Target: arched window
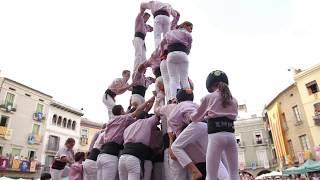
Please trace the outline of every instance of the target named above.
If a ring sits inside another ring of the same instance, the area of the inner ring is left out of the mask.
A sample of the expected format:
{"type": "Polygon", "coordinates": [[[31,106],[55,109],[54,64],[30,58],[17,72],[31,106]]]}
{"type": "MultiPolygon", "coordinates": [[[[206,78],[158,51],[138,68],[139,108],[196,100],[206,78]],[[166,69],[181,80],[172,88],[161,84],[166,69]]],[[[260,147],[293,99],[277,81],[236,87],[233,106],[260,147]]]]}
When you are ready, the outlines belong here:
{"type": "Polygon", "coordinates": [[[71,119],[69,119],[67,124],[67,128],[70,129],[71,129],[71,123],[72,123],[71,119]]]}
{"type": "Polygon", "coordinates": [[[52,124],[56,125],[57,121],[57,115],[55,113],[52,118],[52,124]]]}
{"type": "Polygon", "coordinates": [[[63,123],[62,123],[64,128],[66,128],[67,124],[67,119],[65,118],[63,118],[63,123]]]}
{"type": "Polygon", "coordinates": [[[76,128],[76,121],[73,121],[72,124],[72,130],[75,130],[76,128]]]}
{"type": "Polygon", "coordinates": [[[62,117],[60,116],[58,117],[57,126],[61,126],[62,121],[62,117]]]}

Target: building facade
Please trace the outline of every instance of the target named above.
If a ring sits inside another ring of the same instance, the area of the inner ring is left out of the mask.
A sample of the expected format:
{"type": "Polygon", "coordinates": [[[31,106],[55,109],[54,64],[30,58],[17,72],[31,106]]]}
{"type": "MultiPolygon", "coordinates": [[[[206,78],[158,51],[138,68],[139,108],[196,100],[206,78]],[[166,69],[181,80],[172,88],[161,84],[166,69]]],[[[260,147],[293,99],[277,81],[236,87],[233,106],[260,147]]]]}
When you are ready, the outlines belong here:
{"type": "Polygon", "coordinates": [[[248,173],[255,177],[261,173],[269,170],[274,166],[274,162],[272,157],[271,148],[271,143],[266,130],[264,122],[262,118],[255,115],[244,118],[239,117],[235,124],[235,133],[236,139],[238,146],[238,153],[239,165],[240,171],[248,173]]]}
{"type": "Polygon", "coordinates": [[[306,70],[296,74],[294,78],[297,88],[298,88],[301,99],[302,104],[304,108],[306,122],[308,123],[311,134],[312,140],[311,144],[311,148],[315,148],[313,150],[318,148],[320,144],[320,93],[319,89],[320,79],[320,64],[317,65],[306,70]]]}
{"type": "Polygon", "coordinates": [[[42,144],[43,145],[42,150],[43,155],[41,159],[41,164],[45,165],[44,171],[49,171],[49,168],[53,161],[55,155],[58,150],[64,146],[65,141],[69,138],[74,138],[76,142],[74,150],[77,151],[80,138],[80,123],[83,113],[79,110],[56,101],[52,101],[49,106],[48,119],[46,122],[46,131],[44,135],[44,140],[42,144]]]}
{"type": "MultiPolygon", "coordinates": [[[[0,153],[4,159],[8,159],[12,166],[6,168],[9,169],[19,170],[15,167],[11,161],[14,159],[20,161],[25,160],[30,161],[40,159],[42,156],[42,143],[46,128],[46,123],[48,120],[49,105],[53,97],[44,93],[22,84],[7,78],[0,78],[0,149],[0,153]]],[[[15,165],[19,165],[17,162],[15,165]]]]}
{"type": "Polygon", "coordinates": [[[303,71],[296,71],[295,78],[295,82],[276,96],[265,108],[265,118],[269,131],[271,132],[277,157],[279,161],[279,166],[282,170],[285,167],[303,163],[306,159],[315,159],[320,160],[319,144],[320,134],[320,126],[318,125],[320,108],[320,98],[318,98],[319,92],[318,83],[320,80],[320,67],[319,65],[303,71]]]}
{"type": "Polygon", "coordinates": [[[83,118],[82,120],[81,118],[80,129],[80,136],[79,147],[79,151],[86,152],[88,151],[89,147],[94,136],[99,130],[100,132],[103,125],[102,123],[97,123],[89,120],[85,118],[83,118]]]}

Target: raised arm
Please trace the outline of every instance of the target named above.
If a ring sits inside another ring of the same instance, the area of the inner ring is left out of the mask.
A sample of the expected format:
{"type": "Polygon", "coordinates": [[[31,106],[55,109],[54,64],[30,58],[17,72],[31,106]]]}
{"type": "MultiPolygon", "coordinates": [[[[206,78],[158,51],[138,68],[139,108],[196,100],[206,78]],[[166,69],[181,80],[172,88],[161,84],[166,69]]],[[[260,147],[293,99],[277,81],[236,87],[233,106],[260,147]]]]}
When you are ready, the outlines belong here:
{"type": "Polygon", "coordinates": [[[138,108],[132,113],[132,117],[134,117],[134,118],[138,116],[140,113],[144,111],[146,107],[150,102],[154,101],[155,97],[154,95],[152,98],[151,98],[147,101],[142,104],[143,105],[138,106],[138,108]]]}
{"type": "Polygon", "coordinates": [[[200,104],[199,108],[197,108],[195,112],[192,115],[191,113],[190,120],[194,122],[198,122],[202,121],[205,115],[206,115],[206,111],[208,106],[208,101],[206,97],[205,96],[202,100],[202,102],[200,104]]]}

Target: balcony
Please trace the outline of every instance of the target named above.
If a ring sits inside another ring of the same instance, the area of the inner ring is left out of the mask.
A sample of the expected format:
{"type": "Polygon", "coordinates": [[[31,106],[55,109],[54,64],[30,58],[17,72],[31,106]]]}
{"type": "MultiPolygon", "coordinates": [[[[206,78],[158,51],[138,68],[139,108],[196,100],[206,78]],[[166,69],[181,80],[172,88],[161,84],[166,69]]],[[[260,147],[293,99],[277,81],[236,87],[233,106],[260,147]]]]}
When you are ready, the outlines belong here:
{"type": "Polygon", "coordinates": [[[45,115],[44,117],[42,112],[35,112],[37,113],[33,113],[33,119],[39,122],[43,122],[41,121],[45,120],[45,115]]]}
{"type": "Polygon", "coordinates": [[[29,134],[28,139],[28,144],[34,145],[38,145],[41,144],[42,140],[42,135],[38,134],[29,134]]]}
{"type": "Polygon", "coordinates": [[[269,143],[269,139],[267,138],[261,138],[259,139],[255,139],[253,143],[255,146],[262,146],[270,144],[269,143]]]}
{"type": "Polygon", "coordinates": [[[0,137],[5,138],[3,139],[10,140],[11,139],[13,130],[3,126],[0,126],[0,137]]]}
{"type": "Polygon", "coordinates": [[[320,126],[320,113],[319,112],[314,114],[316,115],[313,117],[313,118],[315,125],[320,126]]]}
{"type": "Polygon", "coordinates": [[[16,108],[13,104],[7,103],[4,103],[0,104],[0,109],[5,112],[16,112],[16,108]]]}

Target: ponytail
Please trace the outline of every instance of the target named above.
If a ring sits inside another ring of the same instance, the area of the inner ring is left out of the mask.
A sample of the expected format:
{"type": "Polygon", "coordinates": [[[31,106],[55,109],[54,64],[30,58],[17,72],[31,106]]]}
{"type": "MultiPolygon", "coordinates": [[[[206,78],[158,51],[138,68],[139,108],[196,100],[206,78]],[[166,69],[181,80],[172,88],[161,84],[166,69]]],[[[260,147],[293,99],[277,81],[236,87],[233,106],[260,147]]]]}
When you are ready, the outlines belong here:
{"type": "Polygon", "coordinates": [[[218,82],[218,86],[217,86],[220,92],[221,92],[222,100],[223,98],[222,105],[225,109],[230,103],[230,102],[232,99],[233,98],[230,90],[227,84],[223,82],[218,82]]]}

